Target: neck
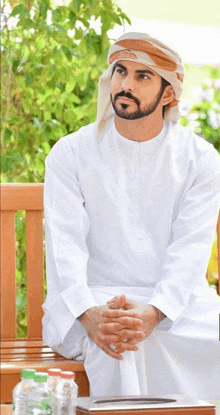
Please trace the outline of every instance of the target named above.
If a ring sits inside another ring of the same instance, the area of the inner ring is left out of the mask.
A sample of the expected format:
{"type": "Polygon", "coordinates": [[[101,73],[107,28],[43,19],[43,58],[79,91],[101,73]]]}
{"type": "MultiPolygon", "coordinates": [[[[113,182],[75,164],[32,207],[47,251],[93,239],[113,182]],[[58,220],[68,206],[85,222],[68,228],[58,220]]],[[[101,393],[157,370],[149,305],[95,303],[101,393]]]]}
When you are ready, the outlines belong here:
{"type": "Polygon", "coordinates": [[[115,113],[114,119],[116,128],[119,134],[130,140],[140,142],[148,141],[156,136],[161,132],[163,125],[163,118],[158,116],[158,114],[153,113],[148,116],[134,120],[129,120],[118,117],[115,113]]]}

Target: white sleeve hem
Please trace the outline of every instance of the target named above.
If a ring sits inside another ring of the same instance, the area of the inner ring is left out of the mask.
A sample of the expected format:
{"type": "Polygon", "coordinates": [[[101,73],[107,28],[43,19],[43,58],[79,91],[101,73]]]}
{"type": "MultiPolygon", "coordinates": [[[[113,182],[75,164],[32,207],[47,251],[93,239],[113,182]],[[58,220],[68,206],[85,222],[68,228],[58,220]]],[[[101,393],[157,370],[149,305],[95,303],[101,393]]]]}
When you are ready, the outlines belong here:
{"type": "Polygon", "coordinates": [[[157,308],[163,313],[171,320],[174,322],[180,315],[183,311],[184,310],[184,306],[178,308],[178,310],[174,309],[171,304],[169,304],[160,297],[156,296],[158,297],[154,297],[147,303],[157,308]]]}
{"type": "Polygon", "coordinates": [[[98,305],[91,293],[91,292],[88,286],[84,285],[76,285],[74,284],[64,291],[60,293],[70,312],[74,317],[75,319],[77,318],[87,310],[92,307],[98,306],[98,305]]]}

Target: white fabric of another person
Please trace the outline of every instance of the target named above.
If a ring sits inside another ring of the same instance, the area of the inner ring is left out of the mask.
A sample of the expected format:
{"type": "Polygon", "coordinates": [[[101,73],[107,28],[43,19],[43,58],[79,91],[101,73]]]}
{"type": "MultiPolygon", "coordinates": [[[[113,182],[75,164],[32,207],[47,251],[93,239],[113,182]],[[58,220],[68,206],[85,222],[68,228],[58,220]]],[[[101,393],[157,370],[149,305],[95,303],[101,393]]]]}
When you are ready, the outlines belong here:
{"type": "Polygon", "coordinates": [[[53,349],[68,358],[84,359],[92,396],[97,396],[177,393],[202,399],[220,399],[220,353],[218,320],[220,311],[220,298],[213,289],[209,288],[205,276],[220,206],[220,157],[212,145],[175,122],[164,120],[162,132],[152,139],[144,142],[131,141],[117,132],[112,116],[102,140],[97,140],[96,122],[87,126],[59,140],[54,146],[46,160],[45,190],[44,195],[48,294],[44,304],[43,339],[53,349]],[[137,352],[124,352],[122,361],[111,358],[94,344],[77,318],[90,307],[104,304],[113,297],[122,294],[140,303],[154,305],[167,316],[140,345],[137,352]]]}

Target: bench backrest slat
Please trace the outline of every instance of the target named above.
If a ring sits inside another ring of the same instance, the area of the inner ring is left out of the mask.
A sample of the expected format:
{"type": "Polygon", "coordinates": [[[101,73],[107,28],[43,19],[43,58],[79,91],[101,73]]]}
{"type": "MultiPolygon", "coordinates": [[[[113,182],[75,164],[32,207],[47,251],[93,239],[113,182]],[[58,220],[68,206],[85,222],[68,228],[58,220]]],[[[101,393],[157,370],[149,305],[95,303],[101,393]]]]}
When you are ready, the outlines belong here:
{"type": "Polygon", "coordinates": [[[1,336],[4,338],[16,338],[16,287],[15,274],[16,270],[15,259],[15,222],[14,211],[4,211],[1,215],[1,336]]]}
{"type": "Polygon", "coordinates": [[[15,277],[16,271],[15,266],[16,260],[15,213],[18,209],[26,211],[26,266],[27,288],[27,314],[28,338],[42,338],[42,317],[43,315],[42,304],[44,300],[44,276],[43,253],[43,184],[18,184],[2,184],[1,189],[1,219],[2,223],[1,242],[1,316],[1,339],[16,339],[16,281],[15,277]]]}
{"type": "Polygon", "coordinates": [[[38,184],[30,183],[26,184],[20,183],[12,183],[8,184],[2,184],[1,191],[1,210],[3,211],[8,210],[12,211],[23,210],[43,210],[43,184],[38,184]]]}
{"type": "Polygon", "coordinates": [[[26,211],[26,255],[27,259],[26,264],[27,286],[27,316],[28,338],[42,337],[42,326],[41,322],[43,315],[42,305],[44,301],[44,284],[43,251],[43,213],[41,209],[40,211],[26,211]]]}

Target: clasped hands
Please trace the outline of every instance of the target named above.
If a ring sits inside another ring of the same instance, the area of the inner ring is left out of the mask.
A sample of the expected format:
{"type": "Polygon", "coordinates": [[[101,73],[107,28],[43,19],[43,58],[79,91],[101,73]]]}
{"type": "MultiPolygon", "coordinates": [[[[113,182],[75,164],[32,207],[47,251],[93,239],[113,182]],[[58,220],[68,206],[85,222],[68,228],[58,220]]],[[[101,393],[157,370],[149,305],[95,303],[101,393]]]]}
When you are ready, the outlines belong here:
{"type": "MultiPolygon", "coordinates": [[[[103,351],[112,357],[120,360],[124,357],[120,354],[126,351],[137,351],[138,347],[137,344],[147,338],[155,327],[159,322],[158,311],[154,306],[148,305],[143,305],[131,300],[128,300],[125,295],[114,297],[112,300],[108,301],[106,305],[97,307],[93,307],[88,310],[81,316],[78,319],[86,329],[89,336],[103,351]]],[[[166,316],[162,315],[162,319],[166,316]]]]}

